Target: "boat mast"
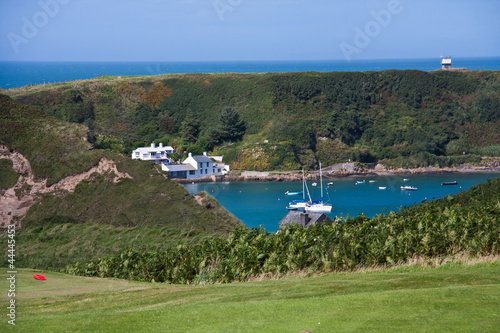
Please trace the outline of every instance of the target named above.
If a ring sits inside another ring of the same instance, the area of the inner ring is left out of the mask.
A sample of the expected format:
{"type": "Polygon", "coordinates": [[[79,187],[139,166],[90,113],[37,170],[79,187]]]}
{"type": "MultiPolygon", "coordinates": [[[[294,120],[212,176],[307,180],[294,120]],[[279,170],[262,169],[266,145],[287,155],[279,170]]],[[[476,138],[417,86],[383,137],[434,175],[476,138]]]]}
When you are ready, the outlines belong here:
{"type": "Polygon", "coordinates": [[[303,201],[305,201],[305,179],[304,172],[304,168],[302,168],[303,180],[302,179],[303,187],[303,192],[302,190],[303,196],[303,201]]]}
{"type": "Polygon", "coordinates": [[[307,183],[304,175],[303,177],[303,184],[304,184],[307,191],[308,196],[309,198],[309,202],[313,203],[312,202],[312,199],[310,195],[310,193],[308,189],[307,183]]]}
{"type": "Polygon", "coordinates": [[[321,200],[323,203],[323,186],[322,175],[321,162],[319,162],[320,170],[320,175],[321,191],[321,200]]]}

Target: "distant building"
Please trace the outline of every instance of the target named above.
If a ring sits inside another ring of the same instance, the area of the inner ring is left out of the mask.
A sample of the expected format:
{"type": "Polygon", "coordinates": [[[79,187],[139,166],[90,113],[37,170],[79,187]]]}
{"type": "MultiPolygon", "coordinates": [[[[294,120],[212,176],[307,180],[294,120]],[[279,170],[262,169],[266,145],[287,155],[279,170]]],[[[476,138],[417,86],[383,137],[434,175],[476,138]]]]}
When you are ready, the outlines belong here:
{"type": "Polygon", "coordinates": [[[446,56],[448,57],[442,57],[442,68],[443,70],[447,70],[451,69],[452,60],[451,56],[446,56]]]}
{"type": "Polygon", "coordinates": [[[140,147],[132,151],[132,159],[137,159],[154,162],[160,164],[167,164],[172,163],[172,160],[167,156],[175,151],[171,146],[164,147],[161,142],[157,148],[153,142],[150,147],[140,147]]]}
{"type": "Polygon", "coordinates": [[[193,156],[190,152],[187,158],[180,164],[162,164],[162,170],[168,172],[169,178],[184,179],[191,179],[215,176],[220,176],[225,174],[225,163],[214,163],[212,159],[208,157],[205,151],[202,155],[197,155],[193,156]]]}
{"type": "Polygon", "coordinates": [[[305,227],[309,227],[314,223],[331,223],[332,221],[328,216],[323,213],[318,213],[298,211],[291,211],[279,222],[279,229],[283,229],[288,226],[294,224],[300,225],[305,227]]]}

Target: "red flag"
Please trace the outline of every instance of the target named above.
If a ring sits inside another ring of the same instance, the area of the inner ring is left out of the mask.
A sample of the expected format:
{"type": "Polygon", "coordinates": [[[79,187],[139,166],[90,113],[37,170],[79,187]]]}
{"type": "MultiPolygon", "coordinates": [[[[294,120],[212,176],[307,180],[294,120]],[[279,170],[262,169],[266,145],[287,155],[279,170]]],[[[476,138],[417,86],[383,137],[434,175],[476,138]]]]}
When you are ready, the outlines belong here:
{"type": "Polygon", "coordinates": [[[46,280],[45,276],[43,275],[37,274],[32,277],[38,280],[46,280]]]}

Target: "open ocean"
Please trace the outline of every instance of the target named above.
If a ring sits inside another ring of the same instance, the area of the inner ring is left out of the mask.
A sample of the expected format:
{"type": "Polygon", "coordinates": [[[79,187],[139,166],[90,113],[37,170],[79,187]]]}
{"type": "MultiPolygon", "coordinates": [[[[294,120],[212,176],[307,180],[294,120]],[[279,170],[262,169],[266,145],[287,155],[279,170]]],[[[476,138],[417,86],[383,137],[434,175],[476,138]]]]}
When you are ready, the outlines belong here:
{"type": "MultiPolygon", "coordinates": [[[[0,88],[5,89],[15,88],[30,85],[88,79],[104,75],[155,75],[169,73],[226,73],[230,72],[239,73],[305,72],[310,71],[322,72],[343,71],[377,71],[391,69],[415,69],[425,71],[430,71],[440,68],[441,58],[431,58],[429,59],[397,59],[375,60],[354,60],[350,62],[343,60],[307,61],[249,61],[185,62],[9,62],[0,62],[0,88]]],[[[467,68],[471,70],[500,70],[500,57],[489,57],[487,58],[453,58],[453,67],[467,68]]]]}

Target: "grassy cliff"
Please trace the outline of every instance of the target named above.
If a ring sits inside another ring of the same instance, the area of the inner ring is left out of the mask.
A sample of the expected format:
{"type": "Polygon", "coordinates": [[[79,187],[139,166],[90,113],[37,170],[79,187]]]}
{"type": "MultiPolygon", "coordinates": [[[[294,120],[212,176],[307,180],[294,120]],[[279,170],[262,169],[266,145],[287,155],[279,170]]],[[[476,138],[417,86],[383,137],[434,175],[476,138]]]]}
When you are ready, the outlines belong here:
{"type": "Polygon", "coordinates": [[[224,155],[234,168],[257,170],[316,168],[318,159],[327,164],[351,160],[364,163],[383,162],[391,166],[455,165],[467,162],[480,163],[482,156],[499,156],[500,98],[500,75],[498,71],[434,72],[388,70],[379,72],[365,72],[234,74],[172,74],[147,77],[100,77],[95,79],[42,86],[31,86],[5,91],[14,99],[64,120],[86,125],[89,129],[89,141],[96,146],[128,153],[138,144],[145,144],[163,137],[182,154],[186,150],[197,152],[211,150],[224,155]],[[247,124],[245,135],[241,141],[222,140],[218,135],[221,110],[228,106],[235,108],[247,124]]]}
{"type": "Polygon", "coordinates": [[[225,234],[241,223],[206,194],[197,200],[186,192],[182,186],[165,178],[155,165],[137,160],[106,150],[95,149],[87,141],[87,128],[83,125],[62,121],[34,108],[22,105],[4,95],[0,95],[1,116],[0,121],[0,144],[9,149],[1,160],[2,208],[13,207],[5,216],[12,219],[11,223],[22,224],[22,228],[16,234],[17,265],[29,267],[61,267],[74,260],[112,254],[127,248],[154,250],[181,242],[189,244],[206,237],[225,234]],[[13,162],[5,157],[9,153],[17,153],[29,160],[30,168],[20,176],[14,171],[13,162]],[[32,206],[24,217],[15,213],[24,205],[32,206]],[[13,195],[9,196],[7,188],[19,181],[13,195]]]}

